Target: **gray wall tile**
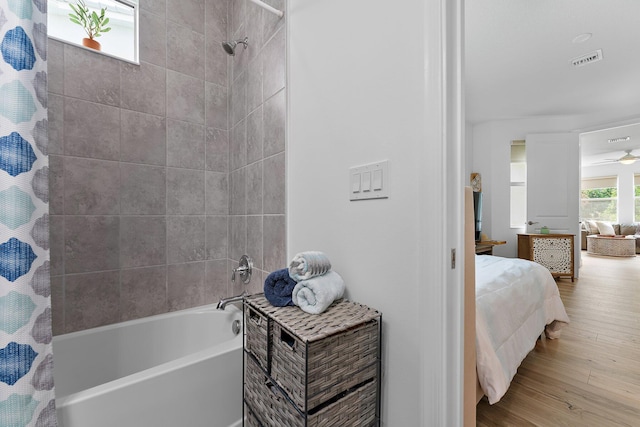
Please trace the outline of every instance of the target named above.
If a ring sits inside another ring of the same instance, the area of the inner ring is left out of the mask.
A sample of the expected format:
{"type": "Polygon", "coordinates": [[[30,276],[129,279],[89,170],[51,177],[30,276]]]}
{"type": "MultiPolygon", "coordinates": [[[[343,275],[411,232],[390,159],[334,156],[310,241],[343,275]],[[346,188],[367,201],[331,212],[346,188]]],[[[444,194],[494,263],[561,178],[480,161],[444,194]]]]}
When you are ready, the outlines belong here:
{"type": "Polygon", "coordinates": [[[218,129],[227,130],[228,128],[227,122],[228,118],[228,91],[226,87],[207,82],[205,83],[206,97],[206,125],[209,127],[213,127],[218,129]]]}
{"type": "Polygon", "coordinates": [[[98,103],[114,106],[120,106],[120,61],[116,59],[87,50],[65,44],[64,49],[64,95],[98,103]]]}
{"type": "Polygon", "coordinates": [[[263,103],[263,67],[262,52],[248,65],[247,76],[247,106],[248,112],[252,112],[263,103]]]}
{"type": "Polygon", "coordinates": [[[121,215],[164,215],[166,211],[166,169],[163,167],[120,163],[121,184],[120,193],[121,215]]]}
{"type": "Polygon", "coordinates": [[[166,17],[166,13],[167,5],[166,7],[167,0],[141,0],[140,5],[140,9],[151,12],[158,15],[162,17],[166,17]]]}
{"type": "Polygon", "coordinates": [[[65,328],[66,332],[71,332],[118,322],[120,318],[119,271],[107,271],[94,273],[71,275],[65,277],[65,328]]]}
{"type": "Polygon", "coordinates": [[[250,47],[247,51],[249,61],[253,60],[261,50],[264,44],[263,31],[263,11],[265,15],[269,13],[259,6],[251,2],[247,2],[246,6],[245,27],[245,33],[251,42],[250,47]]]}
{"type": "MultiPolygon", "coordinates": [[[[246,167],[246,205],[247,203],[246,212],[248,215],[263,214],[263,161],[258,161],[246,167]]],[[[268,197],[265,199],[269,199],[273,196],[271,193],[267,192],[268,197]]]]}
{"type": "Polygon", "coordinates": [[[121,112],[121,134],[120,161],[158,165],[165,165],[166,161],[167,139],[166,119],[162,116],[158,116],[122,109],[121,112]]]}
{"type": "Polygon", "coordinates": [[[230,161],[230,170],[232,171],[242,167],[247,164],[246,160],[247,148],[246,142],[247,138],[247,129],[246,120],[241,120],[230,132],[230,145],[229,149],[230,161]]]}
{"type": "Polygon", "coordinates": [[[286,258],[286,240],[285,215],[274,215],[272,216],[265,216],[263,225],[264,269],[267,271],[272,271],[286,267],[287,263],[286,258]]]}
{"type": "Polygon", "coordinates": [[[161,265],[166,264],[166,218],[163,216],[121,216],[121,222],[120,245],[120,264],[121,268],[126,268],[161,265]]]}
{"type": "Polygon", "coordinates": [[[51,276],[60,275],[64,275],[64,265],[65,243],[64,239],[65,225],[64,227],[65,217],[61,215],[50,215],[49,219],[50,223],[50,272],[51,276]]]}
{"type": "Polygon", "coordinates": [[[189,28],[170,22],[167,25],[167,68],[176,71],[204,80],[205,72],[205,43],[204,34],[193,31],[189,28]]]}
{"type": "Polygon", "coordinates": [[[118,160],[120,143],[120,108],[95,103],[77,100],[66,100],[64,104],[64,154],[70,156],[86,157],[109,160],[118,160]]]}
{"type": "Polygon", "coordinates": [[[49,155],[49,213],[52,215],[60,215],[64,214],[64,156],[59,156],[49,155]]]}
{"type": "Polygon", "coordinates": [[[230,173],[229,184],[231,192],[229,196],[230,209],[229,212],[233,215],[242,215],[246,214],[246,169],[242,168],[230,173]]]}
{"type": "Polygon", "coordinates": [[[193,263],[187,263],[167,266],[167,294],[169,311],[180,310],[204,304],[204,288],[205,266],[205,262],[197,262],[193,263]]]}
{"type": "Polygon", "coordinates": [[[205,129],[203,125],[173,120],[169,119],[167,122],[167,165],[170,166],[195,169],[204,169],[205,163],[205,129]]]}
{"type": "Polygon", "coordinates": [[[161,266],[122,270],[121,277],[121,290],[120,295],[121,317],[122,321],[130,320],[163,313],[167,312],[167,293],[166,289],[167,277],[167,267],[164,265],[161,266]]]}
{"type": "Polygon", "coordinates": [[[264,155],[263,150],[263,137],[264,133],[263,128],[263,107],[260,106],[247,116],[247,163],[249,164],[254,162],[263,158],[264,155]]]}
{"type": "Polygon", "coordinates": [[[206,169],[210,171],[223,172],[228,172],[229,154],[229,140],[228,131],[209,127],[210,128],[206,128],[206,169]]]}
{"type": "Polygon", "coordinates": [[[64,92],[64,43],[48,38],[47,67],[47,71],[48,89],[49,93],[60,94],[61,96],[64,92]]]}
{"type": "Polygon", "coordinates": [[[52,331],[53,335],[65,334],[64,323],[64,276],[51,276],[50,281],[51,292],[52,326],[52,331]]]}
{"type": "MultiPolygon", "coordinates": [[[[205,3],[205,34],[207,41],[214,41],[219,43],[228,39],[227,28],[229,4],[229,0],[207,0],[205,3]]],[[[226,81],[222,83],[226,85],[226,81]]]]}
{"type": "Polygon", "coordinates": [[[241,30],[243,26],[245,13],[246,13],[246,0],[229,0],[230,16],[230,21],[229,34],[234,35],[241,30]]]}
{"type": "Polygon", "coordinates": [[[151,63],[162,67],[166,67],[167,45],[166,19],[164,14],[161,16],[143,9],[139,12],[140,22],[140,27],[145,29],[139,32],[139,51],[140,61],[151,63]]]}
{"type": "Polygon", "coordinates": [[[48,98],[48,149],[47,147],[48,154],[64,154],[64,136],[63,132],[64,126],[64,97],[49,93],[48,98]]]}
{"type": "Polygon", "coordinates": [[[120,181],[119,166],[118,162],[68,157],[64,163],[64,209],[66,215],[117,215],[120,211],[119,201],[120,181]],[[101,191],[96,191],[97,187],[101,191]]]}
{"type": "Polygon", "coordinates": [[[230,228],[229,255],[232,260],[239,260],[242,255],[246,253],[247,239],[247,225],[246,216],[232,216],[230,219],[230,228]]]}
{"type": "Polygon", "coordinates": [[[204,299],[204,303],[214,303],[231,295],[228,291],[227,287],[228,279],[231,273],[231,271],[227,269],[227,259],[222,260],[206,261],[205,266],[204,299]]]}
{"type": "Polygon", "coordinates": [[[167,262],[171,264],[196,261],[204,260],[206,256],[205,245],[205,217],[172,216],[167,218],[167,262]]]}
{"type": "MultiPolygon", "coordinates": [[[[268,40],[276,31],[283,27],[284,27],[285,19],[279,17],[274,14],[269,13],[265,13],[263,23],[263,36],[264,40],[268,40]]],[[[284,12],[286,11],[286,4],[285,0],[264,0],[267,4],[275,8],[284,12]]]]}
{"type": "Polygon", "coordinates": [[[264,265],[263,258],[263,215],[247,216],[247,254],[252,257],[254,264],[254,268],[262,269],[264,265]]]}
{"type": "Polygon", "coordinates": [[[206,202],[205,210],[207,215],[229,215],[229,185],[228,174],[216,172],[206,172],[205,174],[206,198],[205,196],[206,202]]]}
{"type": "Polygon", "coordinates": [[[246,74],[242,74],[231,84],[231,102],[230,100],[231,117],[230,126],[235,126],[240,121],[246,117],[247,113],[247,85],[246,74]]]}
{"type": "Polygon", "coordinates": [[[285,214],[286,198],[285,163],[285,156],[283,152],[277,155],[264,160],[264,193],[269,196],[264,198],[263,208],[265,214],[285,214]]]}
{"type": "Polygon", "coordinates": [[[204,19],[205,11],[204,0],[167,0],[167,14],[168,20],[190,28],[194,31],[204,34],[204,19]]]}
{"type": "Polygon", "coordinates": [[[184,169],[167,168],[167,214],[172,215],[203,215],[205,212],[205,175],[204,171],[184,169]]]}
{"type": "Polygon", "coordinates": [[[166,107],[165,69],[161,67],[148,63],[142,62],[138,65],[122,62],[120,71],[122,76],[122,99],[121,104],[122,108],[161,116],[165,115],[166,107]]]}
{"type": "Polygon", "coordinates": [[[119,227],[120,219],[116,216],[65,216],[64,226],[65,274],[109,270],[119,269],[119,227]]]}
{"type": "Polygon", "coordinates": [[[216,84],[220,86],[226,87],[228,75],[227,71],[228,67],[228,61],[230,57],[226,54],[221,45],[221,41],[217,39],[207,39],[205,43],[205,81],[216,84]]]}
{"type": "Polygon", "coordinates": [[[179,120],[187,121],[200,124],[204,124],[205,105],[204,86],[204,81],[190,76],[173,71],[167,69],[167,117],[179,120]]]}
{"type": "Polygon", "coordinates": [[[228,216],[208,216],[206,219],[206,246],[207,258],[208,260],[217,259],[226,259],[228,256],[228,216]]]}
{"type": "Polygon", "coordinates": [[[286,109],[286,104],[285,91],[282,90],[264,103],[264,153],[265,157],[284,151],[285,147],[286,109]]]}
{"type": "Polygon", "coordinates": [[[285,54],[286,50],[285,37],[285,31],[283,27],[275,35],[272,39],[267,42],[262,52],[263,56],[263,99],[267,99],[282,89],[285,84],[285,73],[286,67],[285,54]]]}

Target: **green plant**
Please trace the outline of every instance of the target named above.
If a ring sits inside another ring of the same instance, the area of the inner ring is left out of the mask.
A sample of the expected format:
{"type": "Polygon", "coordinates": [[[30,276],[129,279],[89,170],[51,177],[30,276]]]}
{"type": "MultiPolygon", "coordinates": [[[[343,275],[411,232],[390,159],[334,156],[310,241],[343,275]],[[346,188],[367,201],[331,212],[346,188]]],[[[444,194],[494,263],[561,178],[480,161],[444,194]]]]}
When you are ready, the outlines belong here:
{"type": "Polygon", "coordinates": [[[69,17],[72,22],[82,26],[90,39],[101,36],[101,33],[109,32],[111,28],[106,26],[109,22],[109,18],[105,16],[106,14],[106,8],[102,8],[99,14],[94,11],[90,11],[83,0],[79,0],[77,4],[69,4],[72,9],[75,13],[70,13],[69,17]]]}

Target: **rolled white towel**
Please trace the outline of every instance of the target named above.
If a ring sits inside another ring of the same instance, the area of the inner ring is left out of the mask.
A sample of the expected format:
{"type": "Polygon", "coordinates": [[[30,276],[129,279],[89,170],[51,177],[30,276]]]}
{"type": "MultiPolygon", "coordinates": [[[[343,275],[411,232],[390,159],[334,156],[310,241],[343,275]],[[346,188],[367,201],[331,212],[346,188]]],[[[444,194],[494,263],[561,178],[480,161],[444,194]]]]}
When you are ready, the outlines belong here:
{"type": "Polygon", "coordinates": [[[327,256],[323,252],[317,251],[306,251],[295,255],[289,266],[289,276],[297,282],[309,279],[313,277],[323,275],[331,269],[331,264],[327,256]]]}
{"type": "Polygon", "coordinates": [[[345,285],[343,280],[339,274],[331,270],[326,273],[326,274],[298,282],[294,288],[292,294],[292,301],[304,311],[311,314],[319,314],[326,310],[333,302],[343,296],[345,289],[345,285]]]}

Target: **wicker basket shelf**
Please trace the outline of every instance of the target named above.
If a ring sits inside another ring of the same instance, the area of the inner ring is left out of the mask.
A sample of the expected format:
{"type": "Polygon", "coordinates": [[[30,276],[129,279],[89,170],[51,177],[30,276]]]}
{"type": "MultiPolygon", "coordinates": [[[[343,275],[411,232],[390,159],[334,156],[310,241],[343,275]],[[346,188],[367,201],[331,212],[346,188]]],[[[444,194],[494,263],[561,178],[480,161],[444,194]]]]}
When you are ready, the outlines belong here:
{"type": "Polygon", "coordinates": [[[281,420],[276,425],[322,426],[326,425],[367,426],[379,424],[379,381],[381,358],[381,313],[361,304],[345,300],[337,301],[319,315],[311,315],[296,307],[274,307],[260,294],[246,298],[244,310],[245,314],[245,402],[260,425],[272,425],[269,420],[281,420]],[[327,419],[333,420],[334,424],[326,423],[327,419]],[[356,413],[351,420],[350,412],[356,413]]]}

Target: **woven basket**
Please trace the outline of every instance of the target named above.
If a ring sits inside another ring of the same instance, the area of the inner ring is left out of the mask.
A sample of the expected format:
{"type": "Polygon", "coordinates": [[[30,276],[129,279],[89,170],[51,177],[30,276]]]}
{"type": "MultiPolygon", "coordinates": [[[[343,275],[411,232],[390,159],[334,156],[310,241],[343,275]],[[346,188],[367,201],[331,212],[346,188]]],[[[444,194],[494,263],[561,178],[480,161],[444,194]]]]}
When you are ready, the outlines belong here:
{"type": "Polygon", "coordinates": [[[379,341],[380,313],[364,305],[349,301],[342,300],[333,304],[324,312],[319,315],[308,314],[297,307],[272,307],[262,295],[247,298],[247,303],[260,311],[268,312],[268,316],[273,318],[270,345],[270,375],[289,396],[301,411],[309,411],[349,389],[370,379],[376,377],[379,363],[379,341]]]}
{"type": "Polygon", "coordinates": [[[253,358],[247,357],[245,369],[245,403],[251,406],[254,416],[258,418],[257,424],[246,424],[251,426],[288,427],[367,427],[376,425],[377,387],[376,381],[372,380],[353,389],[348,390],[305,416],[289,401],[286,395],[259,367],[253,358]]]}
{"type": "Polygon", "coordinates": [[[263,369],[270,373],[270,359],[271,353],[270,348],[271,322],[270,318],[256,308],[246,304],[244,305],[245,319],[245,330],[246,336],[245,345],[245,349],[254,355],[263,369]]]}

